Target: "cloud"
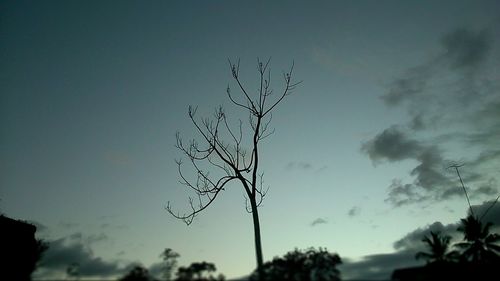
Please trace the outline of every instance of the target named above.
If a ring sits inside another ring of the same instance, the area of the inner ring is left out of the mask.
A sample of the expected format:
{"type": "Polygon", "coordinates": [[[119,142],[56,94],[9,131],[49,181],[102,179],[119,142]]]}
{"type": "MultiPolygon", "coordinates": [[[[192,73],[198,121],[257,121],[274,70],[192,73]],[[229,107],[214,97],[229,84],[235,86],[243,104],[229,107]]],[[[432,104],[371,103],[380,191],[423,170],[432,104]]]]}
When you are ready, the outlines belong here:
{"type": "MultiPolygon", "coordinates": [[[[488,59],[493,43],[493,38],[488,30],[485,29],[477,31],[465,28],[459,28],[446,33],[441,39],[441,50],[438,55],[432,57],[425,62],[417,66],[411,67],[400,76],[390,83],[388,92],[380,98],[388,105],[393,106],[401,105],[406,102],[411,106],[417,105],[424,105],[427,101],[421,99],[424,97],[434,99],[433,95],[427,91],[441,84],[435,80],[451,71],[458,71],[461,76],[458,80],[460,82],[459,86],[468,90],[474,90],[476,76],[484,62],[488,59]]],[[[464,93],[467,95],[472,93],[464,93]]]]}
{"type": "Polygon", "coordinates": [[[413,183],[404,183],[398,178],[393,179],[392,183],[389,187],[388,197],[386,201],[397,207],[411,203],[421,202],[430,199],[441,200],[460,193],[455,193],[456,187],[452,180],[445,173],[445,168],[448,161],[443,158],[439,149],[434,145],[428,145],[420,141],[411,138],[400,128],[396,126],[392,126],[362,145],[361,150],[366,153],[375,164],[386,160],[390,162],[395,162],[405,160],[415,160],[418,164],[408,173],[415,178],[413,183]]]}
{"type": "Polygon", "coordinates": [[[79,226],[79,224],[77,223],[62,221],[60,223],[59,221],[59,226],[60,226],[66,229],[71,229],[75,228],[79,226]]]}
{"type": "MultiPolygon", "coordinates": [[[[408,233],[392,244],[396,252],[370,255],[364,257],[358,261],[344,259],[344,264],[339,267],[343,275],[343,279],[371,280],[389,280],[394,269],[423,265],[424,261],[418,261],[414,258],[417,252],[427,250],[425,245],[422,241],[425,235],[429,235],[431,231],[439,231],[444,234],[452,236],[452,243],[457,242],[463,238],[463,234],[457,231],[460,221],[445,225],[438,221],[422,227],[420,227],[408,233]]],[[[493,232],[500,232],[500,204],[492,205],[493,201],[486,201],[481,204],[474,205],[473,208],[476,215],[482,215],[489,209],[488,213],[483,217],[483,222],[492,222],[495,226],[490,230],[493,232]]]]}
{"type": "Polygon", "coordinates": [[[492,37],[488,30],[474,31],[464,28],[459,28],[445,35],[442,40],[442,44],[445,50],[443,57],[445,58],[452,68],[473,68],[484,62],[486,60],[492,44],[492,37]]]}
{"type": "Polygon", "coordinates": [[[87,243],[92,244],[94,243],[108,241],[109,239],[109,238],[105,233],[102,233],[98,234],[93,234],[87,237],[87,243]]]}
{"type": "MultiPolygon", "coordinates": [[[[83,237],[81,233],[76,233],[66,237],[49,241],[49,247],[42,257],[41,264],[35,273],[35,278],[41,279],[52,278],[58,278],[64,275],[68,266],[74,263],[78,264],[78,269],[80,277],[87,277],[113,278],[124,273],[126,270],[114,261],[107,261],[95,256],[89,245],[82,243],[83,237]]],[[[95,237],[87,240],[95,240],[95,237]]],[[[102,238],[102,236],[95,236],[98,238],[102,238]]]]}
{"type": "Polygon", "coordinates": [[[343,278],[347,279],[358,280],[390,280],[390,278],[394,269],[403,268],[413,266],[422,265],[423,263],[415,260],[415,252],[408,250],[391,253],[370,255],[364,257],[359,261],[353,261],[345,260],[343,265],[340,265],[339,268],[343,275],[343,278]]]}
{"type": "Polygon", "coordinates": [[[408,138],[397,126],[392,126],[376,136],[371,140],[363,144],[361,148],[363,152],[367,153],[371,160],[375,162],[385,159],[391,162],[414,158],[417,156],[422,149],[421,145],[418,141],[408,138]]]}
{"type": "Polygon", "coordinates": [[[410,160],[417,163],[408,173],[414,180],[406,181],[401,180],[402,176],[395,175],[390,185],[386,201],[396,207],[411,204],[447,200],[456,196],[463,196],[456,175],[445,169],[458,158],[466,165],[460,170],[472,198],[481,198],[498,194],[500,178],[497,171],[500,167],[500,150],[497,145],[500,134],[500,81],[495,63],[500,57],[500,49],[495,43],[492,30],[497,27],[478,30],[458,28],[443,35],[439,43],[439,51],[421,64],[411,67],[389,84],[386,94],[381,97],[387,106],[404,108],[409,118],[382,131],[361,145],[361,149],[375,164],[396,162],[410,160]]]}
{"type": "Polygon", "coordinates": [[[412,203],[422,202],[430,198],[428,197],[430,196],[422,194],[418,188],[413,184],[403,184],[400,179],[393,179],[392,183],[389,187],[388,197],[384,200],[387,202],[396,207],[398,207],[412,203]]]}
{"type": "Polygon", "coordinates": [[[440,232],[445,235],[449,235],[453,237],[458,239],[460,235],[457,229],[458,227],[458,223],[443,225],[441,222],[437,221],[423,228],[419,228],[407,234],[402,238],[396,241],[393,245],[396,250],[413,250],[414,253],[424,250],[425,245],[422,241],[423,237],[430,235],[430,232],[440,232]]]}
{"type": "Polygon", "coordinates": [[[491,201],[486,201],[481,204],[477,205],[472,205],[472,208],[476,216],[477,216],[481,217],[483,222],[485,223],[490,222],[494,224],[497,228],[500,228],[500,202],[495,203],[494,199],[491,201]]]}
{"type": "Polygon", "coordinates": [[[386,104],[390,106],[395,106],[400,104],[407,100],[410,100],[423,93],[427,85],[429,80],[432,76],[433,72],[433,65],[429,64],[416,67],[407,70],[405,74],[391,83],[389,91],[387,94],[381,97],[386,104]]]}
{"type": "Polygon", "coordinates": [[[289,162],[286,167],[287,170],[299,169],[300,170],[309,170],[313,167],[311,163],[306,162],[302,161],[298,162],[289,162]]]}
{"type": "Polygon", "coordinates": [[[313,227],[320,224],[324,224],[328,223],[328,221],[322,218],[318,218],[314,220],[310,225],[313,227]]]}
{"type": "Polygon", "coordinates": [[[359,215],[359,214],[361,210],[359,207],[355,206],[353,207],[348,211],[348,215],[349,217],[353,217],[359,215]]]}

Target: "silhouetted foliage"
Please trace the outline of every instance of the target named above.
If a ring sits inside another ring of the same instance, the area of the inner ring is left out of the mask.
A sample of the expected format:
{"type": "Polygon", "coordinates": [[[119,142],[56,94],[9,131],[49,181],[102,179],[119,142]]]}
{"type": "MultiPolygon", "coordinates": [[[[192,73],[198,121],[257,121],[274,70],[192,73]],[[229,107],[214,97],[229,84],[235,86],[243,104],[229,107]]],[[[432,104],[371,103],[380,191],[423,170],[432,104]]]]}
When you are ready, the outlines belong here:
{"type": "MultiPolygon", "coordinates": [[[[254,230],[257,268],[262,269],[263,260],[258,209],[267,191],[263,186],[263,173],[259,172],[259,142],[274,132],[269,129],[273,109],[299,84],[292,81],[293,64],[289,71],[283,74],[284,82],[284,88],[276,98],[272,100],[273,90],[271,86],[271,77],[269,67],[269,60],[265,63],[258,60],[258,69],[260,81],[256,98],[252,97],[240,78],[239,63],[235,64],[229,61],[231,71],[234,81],[241,93],[240,99],[233,95],[228,85],[226,92],[229,99],[236,107],[241,109],[249,115],[249,134],[244,138],[243,122],[239,119],[239,124],[236,129],[232,127],[222,107],[216,110],[213,120],[205,118],[198,121],[195,117],[197,108],[189,107],[188,115],[199,134],[202,141],[201,145],[195,140],[185,143],[178,132],[176,145],[188,159],[194,171],[194,180],[188,180],[183,171],[181,160],[177,160],[178,168],[182,183],[196,194],[196,199],[189,197],[189,202],[191,209],[190,213],[181,214],[173,211],[169,201],[166,208],[174,217],[182,220],[189,225],[196,215],[208,207],[224,189],[228,183],[235,181],[239,182],[243,188],[246,195],[246,207],[248,212],[252,214],[254,230]],[[250,153],[243,147],[250,144],[250,153]],[[205,169],[207,163],[213,169],[205,169]]],[[[263,273],[260,269],[261,278],[263,273]]]]}
{"type": "Polygon", "coordinates": [[[177,281],[211,281],[220,280],[220,281],[224,280],[224,276],[220,274],[217,278],[212,275],[216,270],[216,266],[212,263],[202,262],[198,263],[194,262],[188,267],[179,267],[177,274],[177,281]]]}
{"type": "Polygon", "coordinates": [[[483,224],[480,219],[470,214],[465,219],[461,219],[461,224],[458,230],[464,233],[464,241],[455,245],[463,250],[462,255],[463,259],[477,264],[484,263],[500,263],[500,246],[496,244],[500,241],[500,235],[494,233],[490,233],[490,229],[493,224],[489,223],[483,224]]]}
{"type": "Polygon", "coordinates": [[[149,275],[149,274],[148,270],[141,266],[136,266],[130,270],[126,275],[119,279],[119,281],[155,281],[155,279],[149,275]]]}
{"type": "Polygon", "coordinates": [[[432,232],[430,237],[424,237],[423,242],[427,243],[430,251],[417,253],[416,258],[424,258],[428,260],[428,264],[423,267],[417,267],[397,269],[393,271],[392,280],[404,281],[417,280],[487,280],[496,275],[500,264],[500,246],[496,243],[500,242],[500,235],[494,233],[490,233],[490,229],[493,224],[489,222],[485,224],[481,221],[485,216],[497,202],[500,197],[499,195],[481,216],[476,216],[473,209],[465,186],[458,169],[464,165],[453,164],[448,168],[453,168],[456,172],[467,200],[469,215],[461,220],[458,228],[464,235],[463,241],[453,245],[463,250],[459,253],[454,251],[448,252],[451,237],[432,232]]]}
{"type": "MultiPolygon", "coordinates": [[[[342,263],[338,254],[329,252],[321,248],[318,250],[311,248],[304,251],[295,250],[287,253],[282,257],[276,257],[271,261],[264,264],[265,280],[315,280],[319,281],[326,280],[331,280],[333,281],[340,280],[340,273],[336,266],[342,263]]],[[[251,281],[259,280],[258,272],[254,271],[250,278],[251,281]]]]}
{"type": "Polygon", "coordinates": [[[440,232],[432,232],[431,230],[430,237],[426,236],[421,240],[428,246],[429,252],[418,252],[416,255],[416,259],[426,259],[428,263],[438,263],[456,261],[458,253],[454,251],[450,251],[450,244],[451,236],[446,235],[442,236],[440,232]]]}
{"type": "Polygon", "coordinates": [[[160,256],[161,256],[164,262],[163,269],[163,277],[167,280],[171,280],[174,270],[177,265],[177,258],[181,256],[170,248],[166,248],[162,253],[160,256]]]}

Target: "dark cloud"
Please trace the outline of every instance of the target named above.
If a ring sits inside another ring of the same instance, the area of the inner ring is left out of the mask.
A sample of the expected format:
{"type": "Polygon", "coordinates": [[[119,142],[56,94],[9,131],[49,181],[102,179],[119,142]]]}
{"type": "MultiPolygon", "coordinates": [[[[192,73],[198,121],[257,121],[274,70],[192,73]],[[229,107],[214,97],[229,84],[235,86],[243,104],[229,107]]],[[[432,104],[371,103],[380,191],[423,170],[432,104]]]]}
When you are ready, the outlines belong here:
{"type": "Polygon", "coordinates": [[[495,203],[495,202],[496,201],[492,200],[490,201],[486,201],[481,204],[477,205],[472,205],[472,208],[476,216],[482,217],[482,221],[486,223],[489,222],[493,223],[497,228],[500,228],[500,202],[495,203]]]}
{"type": "Polygon", "coordinates": [[[397,175],[389,187],[387,202],[396,207],[414,203],[445,200],[458,196],[464,196],[456,175],[445,170],[454,159],[462,159],[465,166],[460,169],[472,198],[483,198],[498,194],[500,178],[497,173],[500,168],[500,150],[497,143],[500,137],[500,86],[495,63],[500,57],[500,51],[492,35],[497,27],[488,29],[478,30],[458,28],[443,35],[441,39],[441,50],[419,65],[410,68],[392,82],[382,99],[387,105],[401,107],[407,110],[409,119],[386,129],[367,142],[363,143],[361,148],[374,163],[408,160],[416,161],[417,165],[408,172],[413,181],[403,182],[397,175]]]}
{"type": "Polygon", "coordinates": [[[447,177],[443,173],[444,161],[439,150],[434,146],[426,147],[416,158],[419,163],[409,174],[416,177],[414,184],[427,190],[430,190],[437,187],[449,185],[449,181],[447,177]]]}
{"type": "Polygon", "coordinates": [[[419,228],[409,233],[402,238],[392,244],[396,250],[411,250],[415,253],[419,251],[425,250],[425,245],[422,241],[423,237],[430,235],[430,232],[440,232],[445,235],[449,235],[453,238],[459,238],[460,234],[457,230],[458,226],[458,223],[444,225],[440,222],[435,222],[422,228],[419,228]]]}
{"type": "Polygon", "coordinates": [[[398,127],[392,126],[376,136],[371,140],[362,145],[362,151],[368,154],[368,155],[372,161],[377,162],[385,159],[389,161],[399,161],[414,158],[419,154],[422,148],[420,143],[407,137],[398,127]]]}
{"type": "MultiPolygon", "coordinates": [[[[460,71],[461,78],[458,78],[460,88],[477,93],[475,89],[477,85],[476,75],[481,65],[487,60],[493,45],[493,38],[488,30],[482,30],[476,31],[464,28],[459,28],[448,33],[443,36],[441,42],[442,51],[436,56],[431,57],[429,60],[417,66],[409,68],[400,77],[395,79],[390,85],[387,93],[380,98],[389,106],[397,106],[409,101],[412,112],[420,112],[418,109],[415,111],[414,105],[424,106],[429,100],[433,101],[436,97],[430,93],[429,89],[435,88],[440,82],[436,83],[437,78],[448,71],[460,71]],[[421,100],[425,96],[427,100],[421,100]]],[[[468,95],[469,93],[458,91],[457,93],[468,95]]]]}
{"type": "Polygon", "coordinates": [[[87,239],[80,233],[75,233],[67,237],[49,241],[49,248],[44,254],[42,258],[40,267],[35,274],[36,278],[42,279],[60,275],[65,272],[68,266],[74,263],[78,264],[78,269],[80,277],[93,278],[113,278],[126,272],[126,269],[120,266],[117,262],[104,260],[100,257],[96,257],[88,244],[83,243],[82,241],[95,242],[105,238],[101,235],[92,235],[87,239]]]}
{"type": "Polygon", "coordinates": [[[473,197],[475,197],[475,194],[480,194],[493,196],[497,194],[498,194],[498,190],[496,187],[498,184],[494,181],[492,180],[491,184],[487,185],[480,186],[479,188],[475,189],[473,193],[473,197]]]}
{"type": "MultiPolygon", "coordinates": [[[[416,252],[424,249],[425,245],[422,241],[425,235],[429,235],[431,231],[436,232],[440,232],[443,234],[452,236],[452,243],[462,239],[462,234],[457,230],[460,224],[458,219],[457,222],[444,225],[438,221],[424,227],[418,228],[405,235],[404,237],[396,241],[393,245],[396,250],[408,250],[412,249],[416,252]]],[[[486,201],[481,204],[472,206],[473,209],[476,216],[481,217],[484,223],[490,222],[494,224],[495,231],[500,230],[500,204],[494,204],[496,201],[486,201]]]]}
{"type": "Polygon", "coordinates": [[[462,188],[461,188],[457,186],[455,187],[445,188],[441,195],[441,199],[444,200],[454,197],[459,196],[465,196],[462,188]]]}
{"type": "Polygon", "coordinates": [[[348,215],[349,217],[353,217],[359,215],[359,214],[361,210],[359,207],[355,206],[353,207],[348,211],[348,215]]]}
{"type": "Polygon", "coordinates": [[[414,116],[413,117],[411,121],[409,126],[412,130],[417,131],[425,129],[426,125],[425,126],[424,117],[421,115],[423,114],[418,114],[414,116]]]}
{"type": "Polygon", "coordinates": [[[343,265],[338,266],[343,275],[343,278],[347,280],[390,280],[392,273],[395,269],[421,265],[424,263],[415,260],[415,253],[411,249],[397,252],[384,254],[378,254],[366,256],[360,261],[353,261],[345,260],[343,265]]]}
{"type": "Polygon", "coordinates": [[[465,68],[476,67],[480,64],[485,61],[492,45],[492,39],[491,35],[487,30],[475,31],[464,28],[460,28],[445,35],[442,40],[442,43],[445,50],[444,58],[448,60],[452,68],[465,68]]]}
{"type": "Polygon", "coordinates": [[[409,174],[414,177],[413,183],[404,183],[399,179],[393,179],[392,183],[389,187],[388,197],[385,201],[390,203],[394,206],[398,206],[425,201],[430,199],[441,200],[460,194],[454,183],[450,178],[445,169],[449,161],[442,158],[441,151],[434,145],[428,145],[411,138],[401,129],[395,126],[392,126],[362,145],[362,151],[368,154],[370,158],[374,163],[378,163],[384,160],[391,162],[406,160],[413,160],[418,163],[416,167],[411,170],[409,174]]]}
{"type": "Polygon", "coordinates": [[[310,225],[313,227],[320,224],[324,224],[328,223],[328,221],[322,218],[318,218],[314,220],[310,225]]]}
{"type": "Polygon", "coordinates": [[[428,195],[424,195],[418,187],[413,184],[403,184],[400,179],[393,179],[393,181],[389,188],[388,196],[385,201],[396,207],[398,207],[412,203],[422,202],[430,198],[428,195]]]}

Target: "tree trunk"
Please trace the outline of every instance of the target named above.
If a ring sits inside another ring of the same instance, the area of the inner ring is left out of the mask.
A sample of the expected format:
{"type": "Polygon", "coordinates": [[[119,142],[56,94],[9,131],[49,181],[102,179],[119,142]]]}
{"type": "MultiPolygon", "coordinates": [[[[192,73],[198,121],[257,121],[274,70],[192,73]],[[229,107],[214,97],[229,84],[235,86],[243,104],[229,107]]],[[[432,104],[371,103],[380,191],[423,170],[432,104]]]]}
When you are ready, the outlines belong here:
{"type": "Polygon", "coordinates": [[[260,229],[259,217],[258,212],[258,208],[256,203],[255,200],[250,200],[251,202],[252,213],[254,229],[255,247],[256,252],[257,268],[258,272],[259,280],[264,280],[263,261],[262,247],[260,229]]]}

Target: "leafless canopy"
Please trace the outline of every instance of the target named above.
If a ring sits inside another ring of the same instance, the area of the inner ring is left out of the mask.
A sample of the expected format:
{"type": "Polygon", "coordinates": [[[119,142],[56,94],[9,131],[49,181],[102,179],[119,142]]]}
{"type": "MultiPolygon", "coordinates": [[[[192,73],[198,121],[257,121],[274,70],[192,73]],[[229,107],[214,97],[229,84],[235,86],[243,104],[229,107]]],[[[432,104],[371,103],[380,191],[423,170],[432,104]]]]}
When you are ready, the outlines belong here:
{"type": "Polygon", "coordinates": [[[258,173],[259,156],[258,145],[260,141],[275,132],[269,127],[272,117],[272,111],[300,82],[292,82],[293,63],[288,72],[283,72],[284,85],[283,90],[276,96],[271,87],[271,76],[269,68],[270,59],[265,62],[257,60],[257,68],[259,75],[259,86],[256,94],[250,93],[241,80],[239,62],[233,64],[229,59],[229,66],[239,94],[235,96],[228,85],[226,91],[227,95],[232,104],[248,113],[249,117],[248,122],[250,134],[246,136],[243,121],[239,120],[239,124],[236,128],[232,127],[222,106],[215,110],[214,118],[196,118],[197,108],[189,106],[188,115],[200,137],[201,142],[194,140],[185,143],[178,132],[176,136],[177,141],[176,146],[185,155],[192,167],[195,174],[192,178],[184,173],[182,160],[176,160],[182,184],[194,191],[195,197],[189,197],[190,212],[184,213],[174,212],[169,201],[166,208],[174,217],[182,220],[189,225],[197,215],[209,206],[225,188],[227,184],[235,180],[241,183],[245,191],[246,206],[247,212],[254,212],[261,203],[267,191],[263,186],[263,173],[258,173]],[[243,147],[247,142],[250,147],[249,151],[243,147]],[[213,176],[209,172],[213,172],[219,176],[213,176]]]}

